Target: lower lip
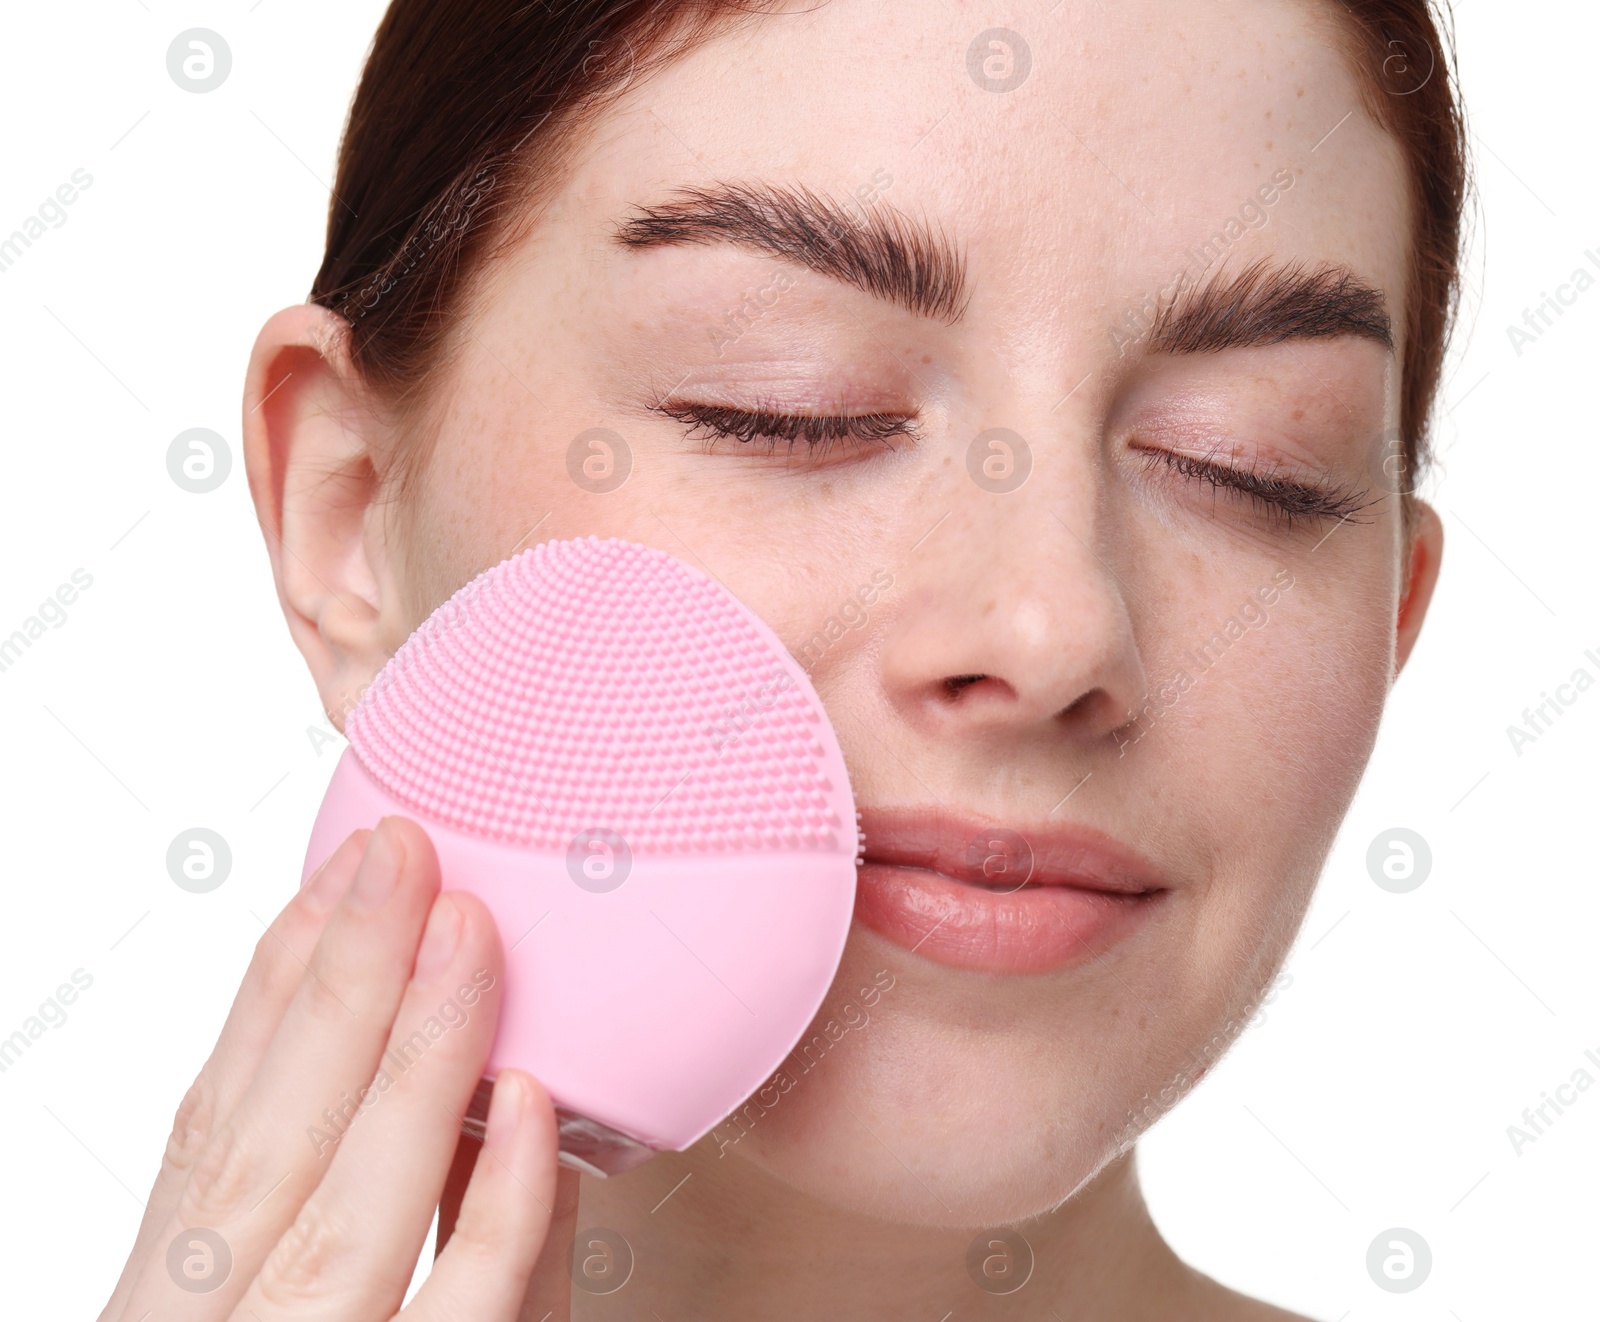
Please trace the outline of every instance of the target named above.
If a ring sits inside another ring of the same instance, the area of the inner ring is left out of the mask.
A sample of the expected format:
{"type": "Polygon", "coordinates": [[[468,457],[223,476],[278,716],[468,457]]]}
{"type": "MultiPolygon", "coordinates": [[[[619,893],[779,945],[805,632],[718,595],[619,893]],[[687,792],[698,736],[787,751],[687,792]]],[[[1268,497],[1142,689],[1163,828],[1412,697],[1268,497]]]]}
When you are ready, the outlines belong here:
{"type": "Polygon", "coordinates": [[[983,972],[1013,974],[1050,972],[1090,960],[1131,933],[1148,918],[1165,891],[1132,895],[1094,891],[1059,885],[1023,887],[1013,891],[990,890],[923,868],[868,862],[859,867],[855,916],[866,926],[907,949],[948,966],[983,972]]]}

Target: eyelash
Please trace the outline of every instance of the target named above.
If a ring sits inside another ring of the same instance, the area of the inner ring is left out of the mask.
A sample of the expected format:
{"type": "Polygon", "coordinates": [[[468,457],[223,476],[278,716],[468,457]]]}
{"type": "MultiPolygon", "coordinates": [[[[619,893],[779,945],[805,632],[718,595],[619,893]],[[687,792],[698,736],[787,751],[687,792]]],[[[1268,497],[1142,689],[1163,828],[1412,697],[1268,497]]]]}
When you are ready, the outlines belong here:
{"type": "Polygon", "coordinates": [[[885,444],[895,436],[916,437],[913,420],[899,414],[875,413],[856,415],[808,415],[786,414],[769,409],[745,410],[713,405],[656,403],[652,409],[688,427],[691,437],[696,430],[705,431],[707,449],[718,439],[730,439],[746,445],[759,441],[767,442],[766,453],[774,453],[780,441],[786,441],[791,452],[797,440],[806,442],[808,455],[819,458],[840,442],[852,442],[864,448],[873,444],[885,444]]]}
{"type": "Polygon", "coordinates": [[[1329,521],[1363,523],[1354,516],[1374,503],[1359,484],[1326,490],[1293,482],[1270,470],[1215,463],[1201,457],[1159,448],[1144,449],[1146,468],[1163,465],[1192,480],[1208,484],[1215,490],[1224,490],[1237,499],[1246,500],[1273,523],[1281,523],[1286,531],[1303,519],[1318,524],[1329,521]]]}
{"type": "MultiPolygon", "coordinates": [[[[769,409],[743,410],[723,406],[656,403],[651,408],[689,428],[689,434],[704,431],[707,450],[720,438],[744,444],[767,441],[766,453],[773,453],[780,442],[787,442],[791,453],[797,440],[806,441],[809,456],[820,457],[840,442],[852,442],[864,448],[873,444],[885,444],[895,435],[916,436],[913,421],[901,415],[880,413],[856,415],[794,415],[769,409]]],[[[1288,530],[1301,520],[1361,522],[1353,517],[1372,503],[1358,485],[1329,491],[1294,483],[1270,471],[1213,463],[1203,458],[1164,449],[1144,449],[1147,468],[1162,464],[1183,476],[1252,503],[1252,507],[1288,530]]]]}

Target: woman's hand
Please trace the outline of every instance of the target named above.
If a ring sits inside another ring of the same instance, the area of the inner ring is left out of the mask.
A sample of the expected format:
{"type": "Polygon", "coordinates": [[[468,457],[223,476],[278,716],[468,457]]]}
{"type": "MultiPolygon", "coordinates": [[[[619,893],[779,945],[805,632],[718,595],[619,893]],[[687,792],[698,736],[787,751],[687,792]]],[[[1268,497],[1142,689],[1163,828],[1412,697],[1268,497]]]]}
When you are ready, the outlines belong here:
{"type": "Polygon", "coordinates": [[[390,817],[347,838],[262,936],[215,1048],[183,1102],[132,1253],[101,1319],[278,1322],[283,1319],[513,1321],[527,1303],[532,1318],[569,1316],[567,1263],[576,1215],[576,1175],[558,1170],[555,1114],[543,1085],[520,1070],[499,1073],[489,1110],[486,1139],[453,1219],[453,1231],[424,1286],[402,1313],[402,1301],[457,1151],[461,1122],[488,1056],[499,1008],[503,955],[491,916],[476,896],[440,891],[437,857],[424,829],[406,818],[390,817]]]}

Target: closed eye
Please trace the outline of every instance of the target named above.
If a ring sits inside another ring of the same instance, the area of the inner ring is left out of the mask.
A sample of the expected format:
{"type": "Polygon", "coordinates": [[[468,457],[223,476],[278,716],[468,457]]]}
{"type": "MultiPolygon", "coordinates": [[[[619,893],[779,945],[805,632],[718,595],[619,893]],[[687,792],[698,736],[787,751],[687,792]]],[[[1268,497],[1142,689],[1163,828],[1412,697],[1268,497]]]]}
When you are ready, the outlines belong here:
{"type": "Polygon", "coordinates": [[[1319,523],[1330,521],[1366,523],[1370,521],[1354,517],[1383,498],[1370,496],[1366,489],[1358,485],[1325,489],[1297,482],[1274,470],[1217,463],[1202,457],[1160,448],[1142,449],[1147,469],[1160,465],[1233,498],[1249,502],[1252,507],[1288,530],[1297,520],[1319,523]]]}
{"type": "Polygon", "coordinates": [[[895,436],[915,437],[914,419],[907,415],[879,412],[849,415],[817,414],[788,414],[768,409],[746,410],[714,405],[657,402],[651,409],[684,425],[691,437],[699,433],[708,448],[721,438],[747,445],[764,441],[767,454],[784,442],[792,452],[796,441],[804,441],[810,453],[819,456],[838,443],[849,443],[862,449],[885,445],[895,436]]]}
{"type": "MultiPolygon", "coordinates": [[[[894,436],[916,437],[915,419],[907,415],[881,412],[858,414],[792,414],[770,409],[747,410],[717,405],[657,402],[651,409],[684,425],[691,437],[700,434],[708,449],[719,440],[732,440],[744,445],[764,443],[765,453],[773,453],[781,442],[792,451],[796,442],[804,442],[810,454],[820,457],[839,442],[861,449],[885,447],[894,436]]],[[[1294,481],[1276,471],[1225,463],[1162,448],[1143,448],[1147,469],[1159,465],[1245,502],[1288,529],[1298,521],[1367,523],[1356,515],[1378,502],[1363,487],[1323,488],[1294,481]]]]}

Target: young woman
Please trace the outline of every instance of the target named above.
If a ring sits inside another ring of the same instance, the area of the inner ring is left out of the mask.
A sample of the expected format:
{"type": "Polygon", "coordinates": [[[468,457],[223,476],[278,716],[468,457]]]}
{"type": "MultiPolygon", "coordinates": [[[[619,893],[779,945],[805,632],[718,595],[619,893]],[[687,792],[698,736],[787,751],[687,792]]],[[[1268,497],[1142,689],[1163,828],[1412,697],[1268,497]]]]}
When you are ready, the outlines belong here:
{"type": "Polygon", "coordinates": [[[1132,1144],[1226,1049],[1283,960],[1370,751],[1387,693],[1417,638],[1441,561],[1440,521],[1413,493],[1452,306],[1465,165],[1447,63],[1424,0],[1074,0],[997,10],[955,1],[395,0],[381,25],[349,117],[313,297],[269,319],[251,357],[243,406],[250,483],[288,626],[336,720],[415,626],[462,582],[536,540],[594,534],[651,543],[712,571],[806,660],[845,749],[866,832],[856,924],[819,1020],[851,1024],[812,1067],[697,1145],[606,1181],[557,1170],[552,1104],[536,1078],[500,1074],[483,1149],[457,1139],[494,1030],[495,997],[333,1145],[307,1144],[307,1126],[372,1078],[389,1031],[505,957],[483,905],[445,890],[423,828],[400,816],[351,837],[264,936],[218,1043],[183,1105],[138,1238],[104,1318],[380,1319],[397,1312],[436,1207],[445,1245],[407,1318],[1283,1318],[1180,1263],[1144,1211],[1132,1144]],[[995,886],[963,851],[995,831],[1014,831],[1036,861],[1028,884],[995,886]]]}

